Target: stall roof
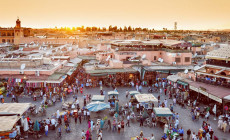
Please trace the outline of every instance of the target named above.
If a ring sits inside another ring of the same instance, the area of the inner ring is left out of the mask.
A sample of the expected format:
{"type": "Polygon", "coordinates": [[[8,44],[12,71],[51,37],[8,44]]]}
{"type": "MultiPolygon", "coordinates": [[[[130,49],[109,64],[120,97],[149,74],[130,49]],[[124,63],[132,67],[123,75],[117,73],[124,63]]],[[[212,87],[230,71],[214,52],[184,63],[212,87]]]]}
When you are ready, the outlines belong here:
{"type": "Polygon", "coordinates": [[[153,109],[155,114],[156,114],[156,116],[162,117],[166,117],[174,115],[173,114],[169,108],[158,108],[154,107],[153,109]]]}
{"type": "Polygon", "coordinates": [[[21,115],[27,111],[31,105],[31,103],[3,103],[5,104],[1,104],[0,107],[0,115],[1,113],[5,114],[6,112],[10,114],[10,113],[15,114],[21,115]]]}
{"type": "Polygon", "coordinates": [[[105,73],[109,74],[120,73],[124,72],[123,73],[125,72],[134,73],[138,71],[132,68],[124,68],[122,69],[102,69],[90,70],[86,70],[86,73],[90,74],[103,73],[103,74],[105,73]]]}
{"type": "Polygon", "coordinates": [[[119,93],[115,91],[110,91],[109,90],[108,95],[119,95],[119,93]]]}
{"type": "Polygon", "coordinates": [[[130,91],[130,93],[129,91],[130,95],[142,94],[138,91],[130,91]]]}
{"type": "Polygon", "coordinates": [[[190,85],[199,89],[200,87],[205,88],[207,93],[211,94],[222,99],[227,96],[230,95],[230,91],[229,88],[219,87],[221,86],[216,86],[200,82],[192,82],[188,84],[190,84],[190,85]]]}
{"type": "Polygon", "coordinates": [[[104,101],[105,100],[105,96],[103,95],[93,95],[92,97],[92,101],[104,101]]]}
{"type": "Polygon", "coordinates": [[[0,116],[0,132],[2,132],[6,131],[4,132],[8,131],[12,130],[12,129],[17,122],[20,118],[21,117],[15,116],[0,116]]]}
{"type": "Polygon", "coordinates": [[[177,75],[170,75],[166,78],[169,80],[173,82],[175,82],[180,79],[181,79],[183,78],[177,75]]]}
{"type": "Polygon", "coordinates": [[[138,102],[158,102],[158,99],[151,94],[136,94],[135,96],[138,102]]]}

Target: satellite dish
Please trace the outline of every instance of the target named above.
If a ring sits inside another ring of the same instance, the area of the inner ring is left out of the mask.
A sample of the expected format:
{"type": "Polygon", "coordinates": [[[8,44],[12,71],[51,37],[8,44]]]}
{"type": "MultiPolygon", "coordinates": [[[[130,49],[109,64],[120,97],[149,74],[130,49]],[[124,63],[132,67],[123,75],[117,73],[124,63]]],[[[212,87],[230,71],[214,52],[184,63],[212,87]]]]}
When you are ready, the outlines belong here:
{"type": "Polygon", "coordinates": [[[161,58],[158,58],[159,63],[161,60],[161,58]]]}
{"type": "Polygon", "coordinates": [[[26,64],[21,64],[21,68],[20,66],[21,70],[25,69],[26,64]]]}
{"type": "Polygon", "coordinates": [[[198,65],[194,67],[194,69],[195,71],[199,69],[200,69],[200,65],[199,67],[198,65]]]}
{"type": "Polygon", "coordinates": [[[29,59],[32,59],[32,56],[29,56],[29,59]]]}
{"type": "Polygon", "coordinates": [[[163,59],[161,59],[160,61],[162,64],[163,60],[163,59]]]}
{"type": "Polygon", "coordinates": [[[50,48],[52,49],[53,48],[52,44],[50,48]]]}
{"type": "Polygon", "coordinates": [[[145,53],[142,57],[142,59],[145,59],[146,58],[146,54],[145,53]]]}
{"type": "Polygon", "coordinates": [[[106,61],[110,61],[109,60],[111,56],[109,54],[106,60],[106,61]]]}
{"type": "Polygon", "coordinates": [[[188,69],[187,68],[184,72],[186,75],[188,73],[188,69]]]}

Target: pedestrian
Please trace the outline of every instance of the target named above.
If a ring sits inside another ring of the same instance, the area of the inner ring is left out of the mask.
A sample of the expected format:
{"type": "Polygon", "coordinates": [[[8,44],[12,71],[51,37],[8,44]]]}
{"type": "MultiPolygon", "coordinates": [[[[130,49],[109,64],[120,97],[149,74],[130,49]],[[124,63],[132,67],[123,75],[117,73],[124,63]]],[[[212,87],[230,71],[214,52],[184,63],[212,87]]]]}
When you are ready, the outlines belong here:
{"type": "Polygon", "coordinates": [[[169,126],[167,123],[165,123],[164,128],[164,134],[168,134],[167,133],[169,126]]]}
{"type": "Polygon", "coordinates": [[[122,120],[121,123],[121,130],[122,128],[124,132],[124,120],[122,120]]]}
{"type": "Polygon", "coordinates": [[[108,119],[108,123],[107,124],[110,131],[111,129],[111,123],[110,119],[108,119]]]}
{"type": "Polygon", "coordinates": [[[214,132],[211,128],[211,131],[209,132],[210,136],[210,139],[212,139],[214,132]]]}
{"type": "Polygon", "coordinates": [[[86,113],[87,117],[87,120],[91,119],[90,118],[90,111],[88,109],[86,113]]]}
{"type": "Polygon", "coordinates": [[[167,93],[167,88],[164,89],[165,97],[167,93]]]}
{"type": "Polygon", "coordinates": [[[113,123],[113,127],[112,131],[115,131],[116,129],[116,120],[114,118],[113,123]]]}
{"type": "Polygon", "coordinates": [[[178,130],[180,137],[182,137],[183,139],[184,132],[183,128],[182,127],[178,130]]]}
{"type": "Polygon", "coordinates": [[[12,94],[12,98],[11,102],[15,102],[15,96],[16,95],[12,94]]]}
{"type": "Polygon", "coordinates": [[[101,129],[99,133],[100,139],[101,140],[102,140],[102,131],[101,129]]]}
{"type": "Polygon", "coordinates": [[[126,92],[126,98],[128,98],[129,93],[127,89],[126,92]]]}
{"type": "Polygon", "coordinates": [[[150,139],[151,140],[155,140],[154,134],[153,133],[150,139]]]}
{"type": "Polygon", "coordinates": [[[189,128],[187,131],[187,140],[190,140],[191,134],[191,130],[189,128]]]}
{"type": "Polygon", "coordinates": [[[45,128],[45,135],[48,136],[48,125],[46,123],[45,128]]]}
{"type": "Polygon", "coordinates": [[[84,130],[82,130],[81,136],[85,138],[86,137],[85,134],[84,130]]]}
{"type": "Polygon", "coordinates": [[[143,126],[143,120],[144,122],[143,117],[141,114],[140,121],[140,127],[143,126]]]}
{"type": "Polygon", "coordinates": [[[87,114],[86,110],[83,111],[84,120],[85,120],[87,116],[86,112],[87,114]]]}
{"type": "Polygon", "coordinates": [[[121,127],[120,121],[117,126],[118,128],[118,133],[120,133],[121,127]]]}
{"type": "Polygon", "coordinates": [[[58,136],[61,137],[61,132],[62,134],[61,130],[61,126],[59,126],[58,129],[58,136]]]}
{"type": "Polygon", "coordinates": [[[75,120],[75,124],[77,124],[78,114],[78,112],[76,112],[74,116],[75,120]]]}
{"type": "Polygon", "coordinates": [[[81,112],[78,116],[80,124],[81,124],[81,118],[82,120],[81,116],[81,112]]]}
{"type": "Polygon", "coordinates": [[[139,105],[140,107],[139,103],[137,103],[136,108],[137,112],[139,112],[139,105]]]}
{"type": "Polygon", "coordinates": [[[177,119],[176,118],[175,125],[176,130],[177,129],[179,124],[179,120],[177,119]]]}

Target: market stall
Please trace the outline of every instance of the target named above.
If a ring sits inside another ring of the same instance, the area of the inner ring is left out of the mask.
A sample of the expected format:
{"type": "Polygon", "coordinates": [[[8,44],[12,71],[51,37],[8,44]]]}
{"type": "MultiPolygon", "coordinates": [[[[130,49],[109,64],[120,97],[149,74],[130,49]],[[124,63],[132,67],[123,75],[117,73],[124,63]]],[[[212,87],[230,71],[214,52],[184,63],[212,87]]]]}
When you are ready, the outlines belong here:
{"type": "Polygon", "coordinates": [[[136,94],[135,97],[138,102],[142,104],[145,109],[152,109],[155,105],[154,106],[155,102],[157,104],[158,103],[158,99],[151,94],[136,94]]]}
{"type": "Polygon", "coordinates": [[[21,116],[27,112],[28,110],[32,105],[31,103],[3,103],[5,104],[0,104],[0,116],[3,112],[4,114],[6,113],[11,114],[15,114],[21,116]]]}
{"type": "Polygon", "coordinates": [[[119,93],[115,91],[109,91],[108,94],[108,98],[109,96],[108,102],[111,102],[109,103],[113,104],[116,102],[114,101],[119,101],[118,97],[119,93]]]}
{"type": "Polygon", "coordinates": [[[173,114],[169,108],[160,108],[154,107],[153,110],[157,118],[156,119],[160,124],[171,123],[170,121],[169,123],[169,117],[173,115],[173,114]]]}
{"type": "Polygon", "coordinates": [[[18,132],[18,129],[16,127],[18,120],[19,122],[20,117],[16,116],[0,116],[0,139],[6,139],[8,140],[13,139],[17,136],[18,132]]]}

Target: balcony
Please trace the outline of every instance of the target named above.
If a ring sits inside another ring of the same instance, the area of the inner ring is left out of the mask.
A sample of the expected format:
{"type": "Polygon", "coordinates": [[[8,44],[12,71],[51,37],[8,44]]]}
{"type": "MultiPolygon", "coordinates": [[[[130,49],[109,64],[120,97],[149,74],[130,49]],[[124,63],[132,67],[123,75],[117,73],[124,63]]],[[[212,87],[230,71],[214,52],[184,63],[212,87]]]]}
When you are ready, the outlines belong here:
{"type": "Polygon", "coordinates": [[[229,62],[225,63],[227,62],[223,60],[207,60],[206,63],[207,64],[219,66],[226,67],[230,67],[230,63],[229,62]]]}
{"type": "Polygon", "coordinates": [[[226,88],[230,88],[230,83],[222,80],[223,79],[219,79],[217,80],[216,78],[216,81],[212,80],[211,79],[213,78],[208,79],[204,78],[196,78],[196,81],[204,83],[209,84],[216,86],[221,86],[226,88]]]}
{"type": "Polygon", "coordinates": [[[137,65],[141,63],[142,62],[132,61],[123,61],[123,64],[136,64],[137,65]]]}

